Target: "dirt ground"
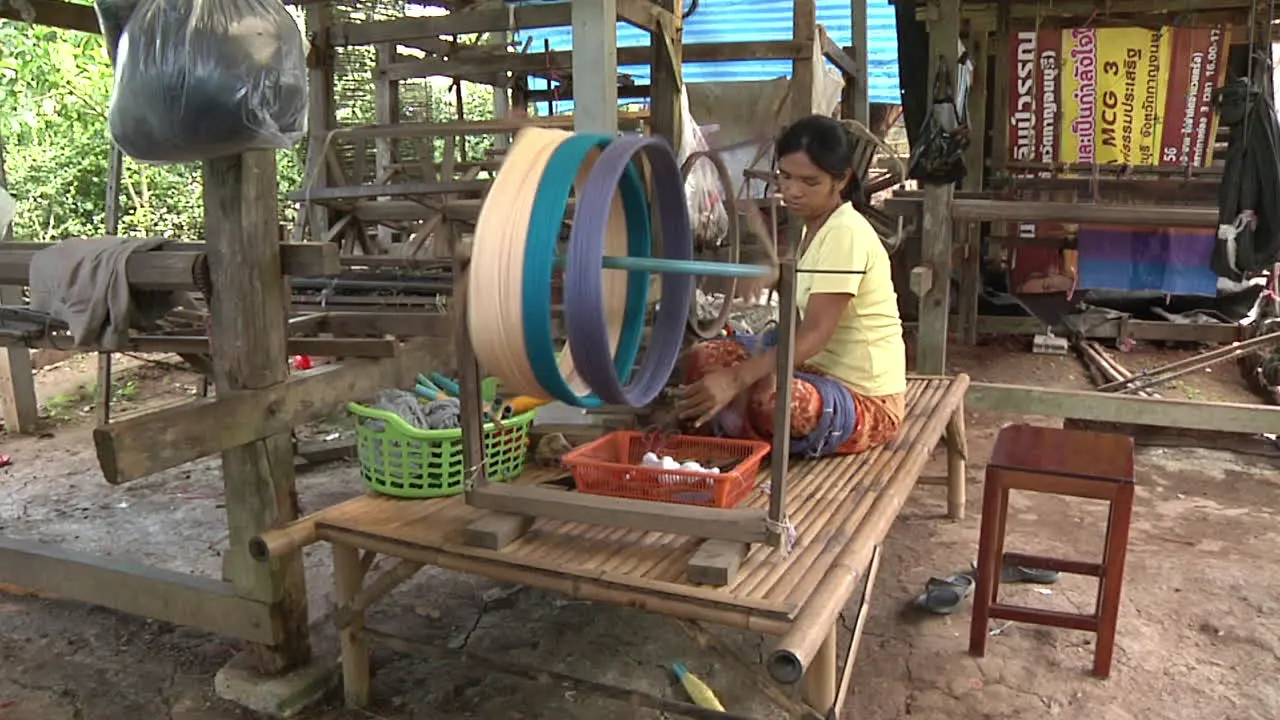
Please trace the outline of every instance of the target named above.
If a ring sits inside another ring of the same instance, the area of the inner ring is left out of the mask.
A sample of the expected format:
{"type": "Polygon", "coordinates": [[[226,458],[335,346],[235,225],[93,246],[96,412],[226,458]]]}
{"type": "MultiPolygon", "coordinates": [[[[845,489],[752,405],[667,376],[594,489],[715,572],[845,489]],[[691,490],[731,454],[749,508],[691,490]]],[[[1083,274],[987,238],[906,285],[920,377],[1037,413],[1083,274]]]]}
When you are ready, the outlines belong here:
{"type": "MultiPolygon", "coordinates": [[[[947,522],[943,488],[920,486],[889,535],[866,636],[859,654],[847,717],[860,719],[1077,718],[1092,720],[1260,720],[1280,717],[1280,574],[1268,570],[1280,550],[1277,459],[1186,448],[1145,448],[1139,458],[1140,482],[1113,676],[1105,683],[1088,677],[1093,637],[1084,633],[1011,625],[997,627],[984,660],[966,655],[969,613],[922,618],[903,609],[929,578],[967,570],[975,556],[982,467],[998,429],[1015,418],[971,414],[972,480],[967,521],[947,522]]],[[[424,572],[374,610],[370,624],[436,647],[426,660],[380,649],[375,653],[375,705],[366,712],[342,710],[337,697],[308,715],[309,720],[449,720],[455,718],[645,718],[661,716],[587,695],[502,676],[457,658],[461,648],[684,699],[670,675],[670,663],[683,661],[712,685],[730,710],[763,718],[787,717],[760,687],[764,676],[757,662],[767,645],[752,634],[714,630],[749,666],[731,662],[719,649],[702,649],[676,622],[632,610],[569,601],[549,594],[441,571],[424,572]]],[[[93,360],[88,357],[41,370],[42,397],[52,417],[46,435],[0,438],[0,451],[12,456],[12,465],[0,470],[0,533],[215,577],[226,541],[217,459],[201,461],[122,487],[107,486],[98,471],[89,436],[91,394],[75,388],[93,380],[93,360]]],[[[212,676],[238,649],[233,640],[65,601],[0,593],[0,720],[247,720],[251,715],[212,697],[212,676]]],[[[1097,556],[1104,527],[1100,508],[1083,501],[1014,495],[1009,549],[1069,556],[1097,556]]],[[[1088,387],[1087,376],[1076,358],[1031,356],[1024,341],[998,338],[981,347],[953,349],[953,367],[981,380],[1067,388],[1088,387]]],[[[195,395],[195,377],[142,363],[117,381],[117,408],[122,411],[195,395]]],[[[312,511],[362,492],[352,465],[340,461],[298,476],[305,511],[312,511]]],[[[1195,375],[1164,391],[1171,397],[1252,402],[1230,366],[1195,375]]],[[[1090,606],[1094,585],[1082,579],[1068,579],[1053,587],[1010,587],[1009,598],[1043,607],[1081,610],[1090,606]]],[[[306,557],[313,619],[332,611],[327,551],[312,547],[306,557]]],[[[1133,371],[1182,355],[1140,351],[1119,357],[1133,371]]],[[[925,474],[943,475],[940,455],[925,474]]],[[[331,638],[325,637],[319,653],[332,658],[331,638]]]]}

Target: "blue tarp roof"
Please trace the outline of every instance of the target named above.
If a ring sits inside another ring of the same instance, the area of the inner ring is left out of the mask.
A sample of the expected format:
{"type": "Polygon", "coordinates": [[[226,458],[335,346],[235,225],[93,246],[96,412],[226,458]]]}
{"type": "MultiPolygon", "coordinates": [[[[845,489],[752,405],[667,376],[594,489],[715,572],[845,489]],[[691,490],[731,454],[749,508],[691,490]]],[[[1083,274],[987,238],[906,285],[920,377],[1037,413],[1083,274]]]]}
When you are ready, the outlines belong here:
{"type": "MultiPolygon", "coordinates": [[[[793,0],[700,0],[698,10],[685,21],[684,40],[686,44],[786,40],[792,38],[793,0]]],[[[895,9],[889,0],[868,0],[868,34],[869,98],[871,102],[900,103],[895,9]]],[[[684,63],[684,79],[688,83],[709,82],[760,81],[790,74],[791,61],[758,60],[714,63],[684,63]]],[[[851,46],[851,3],[847,0],[817,0],[817,18],[837,44],[843,47],[851,46]]],[[[528,30],[519,34],[518,43],[532,36],[534,49],[541,49],[544,40],[550,41],[552,51],[572,50],[572,31],[570,27],[528,30]]],[[[619,47],[649,45],[649,33],[624,23],[619,23],[617,33],[619,47]]],[[[620,71],[634,76],[638,84],[648,84],[649,66],[623,66],[620,71]]]]}

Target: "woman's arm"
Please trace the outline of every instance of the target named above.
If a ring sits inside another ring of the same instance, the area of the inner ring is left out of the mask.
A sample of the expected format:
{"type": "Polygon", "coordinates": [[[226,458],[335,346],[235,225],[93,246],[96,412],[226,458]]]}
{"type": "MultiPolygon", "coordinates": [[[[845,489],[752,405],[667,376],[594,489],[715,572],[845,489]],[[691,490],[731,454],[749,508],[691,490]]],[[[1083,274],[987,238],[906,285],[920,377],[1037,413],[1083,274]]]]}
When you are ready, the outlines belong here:
{"type": "MultiPolygon", "coordinates": [[[[804,317],[796,333],[794,358],[797,366],[819,354],[827,345],[834,333],[842,316],[853,298],[850,294],[823,293],[809,296],[804,317]]],[[[774,372],[777,367],[777,351],[775,347],[733,367],[738,386],[744,389],[774,372]]]]}
{"type": "MultiPolygon", "coordinates": [[[[777,362],[776,348],[771,348],[766,352],[751,358],[735,366],[708,374],[699,381],[681,389],[680,417],[693,420],[696,427],[704,424],[755,383],[775,371],[777,362]]],[[[830,340],[853,295],[848,293],[824,293],[809,296],[804,320],[797,332],[795,351],[795,363],[800,364],[820,353],[830,340]]]]}

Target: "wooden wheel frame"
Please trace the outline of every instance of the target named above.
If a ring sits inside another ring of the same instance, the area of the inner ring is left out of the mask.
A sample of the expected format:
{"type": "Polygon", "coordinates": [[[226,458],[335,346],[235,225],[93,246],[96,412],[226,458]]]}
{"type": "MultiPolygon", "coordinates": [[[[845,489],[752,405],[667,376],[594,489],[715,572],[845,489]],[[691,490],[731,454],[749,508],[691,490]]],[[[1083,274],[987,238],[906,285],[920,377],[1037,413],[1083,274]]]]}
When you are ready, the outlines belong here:
{"type": "MultiPolygon", "coordinates": [[[[730,253],[729,262],[738,263],[741,258],[741,240],[739,222],[734,196],[732,179],[724,162],[720,155],[709,151],[695,151],[688,156],[682,165],[682,176],[686,184],[699,159],[706,159],[712,163],[722,187],[722,201],[727,217],[727,237],[730,243],[730,253]]],[[[696,297],[690,308],[688,324],[690,329],[702,339],[710,339],[718,336],[732,311],[732,303],[738,287],[738,279],[733,279],[725,296],[719,313],[709,324],[700,322],[698,318],[696,297]]]]}

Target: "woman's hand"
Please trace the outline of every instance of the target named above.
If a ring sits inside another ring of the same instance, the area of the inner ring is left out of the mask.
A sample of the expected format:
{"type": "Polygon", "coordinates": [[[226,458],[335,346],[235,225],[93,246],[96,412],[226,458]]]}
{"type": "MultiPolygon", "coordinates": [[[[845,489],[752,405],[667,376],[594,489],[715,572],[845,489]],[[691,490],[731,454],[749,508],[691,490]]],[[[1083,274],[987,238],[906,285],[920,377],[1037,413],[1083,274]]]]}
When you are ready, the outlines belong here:
{"type": "Polygon", "coordinates": [[[701,426],[710,420],[730,403],[744,390],[739,377],[732,367],[708,374],[692,385],[682,386],[679,390],[680,397],[678,403],[679,414],[682,419],[694,419],[695,426],[701,426]]]}

